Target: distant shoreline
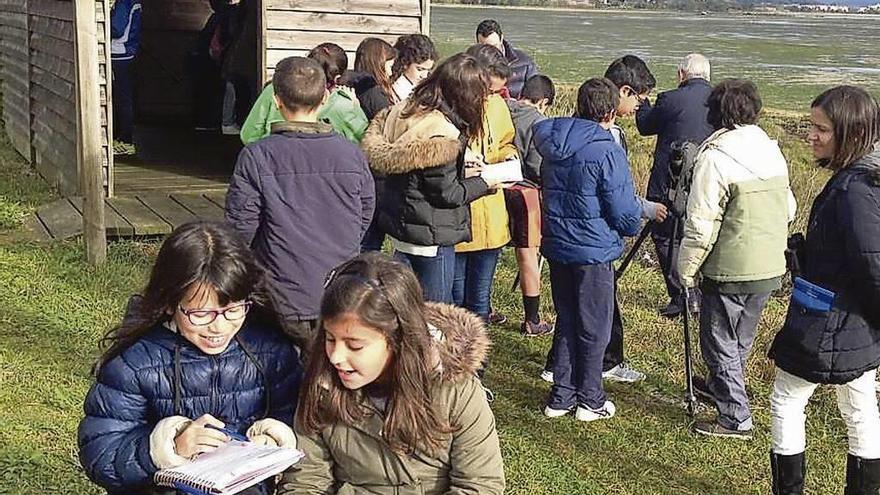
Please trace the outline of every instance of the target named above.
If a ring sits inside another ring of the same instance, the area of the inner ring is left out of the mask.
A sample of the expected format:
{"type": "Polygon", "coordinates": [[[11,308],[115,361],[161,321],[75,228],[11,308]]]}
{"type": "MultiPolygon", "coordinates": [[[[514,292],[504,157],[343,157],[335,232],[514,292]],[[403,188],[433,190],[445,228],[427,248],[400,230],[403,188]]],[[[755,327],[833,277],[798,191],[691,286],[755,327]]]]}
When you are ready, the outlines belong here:
{"type": "MultiPolygon", "coordinates": [[[[494,9],[536,11],[578,12],[601,13],[620,13],[658,15],[673,13],[678,14],[691,14],[697,16],[703,15],[699,11],[668,9],[635,9],[576,7],[532,6],[476,5],[472,4],[446,3],[439,3],[431,2],[431,8],[485,9],[494,9]]],[[[822,17],[845,18],[851,17],[860,18],[880,18],[880,14],[867,13],[863,14],[855,13],[805,12],[781,11],[764,11],[744,10],[742,11],[706,11],[708,16],[716,15],[731,16],[775,16],[824,18],[822,17]]]]}

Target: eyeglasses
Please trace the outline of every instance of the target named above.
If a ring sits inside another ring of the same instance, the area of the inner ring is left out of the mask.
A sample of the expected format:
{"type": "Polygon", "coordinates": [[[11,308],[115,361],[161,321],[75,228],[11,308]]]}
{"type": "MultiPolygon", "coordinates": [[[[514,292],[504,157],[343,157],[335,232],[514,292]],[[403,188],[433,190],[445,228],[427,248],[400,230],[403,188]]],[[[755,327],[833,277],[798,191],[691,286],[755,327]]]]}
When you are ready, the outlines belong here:
{"type": "Polygon", "coordinates": [[[178,308],[187,318],[193,326],[205,326],[212,323],[221,315],[228,321],[237,321],[242,319],[249,311],[253,303],[250,300],[242,303],[233,305],[223,309],[186,309],[179,305],[178,308]]]}

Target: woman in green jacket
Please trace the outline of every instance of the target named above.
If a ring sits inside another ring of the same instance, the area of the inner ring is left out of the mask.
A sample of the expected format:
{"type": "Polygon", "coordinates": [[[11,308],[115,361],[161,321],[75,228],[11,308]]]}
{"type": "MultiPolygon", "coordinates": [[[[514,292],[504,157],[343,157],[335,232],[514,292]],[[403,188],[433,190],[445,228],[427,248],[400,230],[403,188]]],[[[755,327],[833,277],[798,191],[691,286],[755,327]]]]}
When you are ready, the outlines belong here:
{"type": "Polygon", "coordinates": [[[452,494],[463,493],[502,494],[505,482],[495,420],[475,371],[488,353],[489,340],[482,320],[462,309],[443,304],[424,303],[417,278],[405,266],[379,253],[365,253],[331,272],[322,303],[321,320],[298,405],[295,427],[299,447],[307,456],[283,475],[278,494],[452,494]]]}

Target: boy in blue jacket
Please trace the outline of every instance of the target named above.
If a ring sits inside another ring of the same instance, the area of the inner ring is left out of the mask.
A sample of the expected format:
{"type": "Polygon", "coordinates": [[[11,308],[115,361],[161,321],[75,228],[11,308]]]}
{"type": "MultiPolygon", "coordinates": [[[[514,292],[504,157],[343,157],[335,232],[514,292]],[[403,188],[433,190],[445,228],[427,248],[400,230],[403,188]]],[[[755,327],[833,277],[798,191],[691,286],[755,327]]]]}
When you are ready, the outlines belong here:
{"type": "Polygon", "coordinates": [[[636,236],[640,227],[643,205],[636,196],[625,152],[614,140],[609,129],[613,126],[619,99],[618,88],[605,77],[587,80],[578,90],[576,117],[548,119],[534,124],[534,139],[538,150],[544,158],[542,171],[543,193],[542,253],[550,264],[551,290],[557,317],[553,348],[553,385],[544,413],[547,417],[559,417],[574,411],[577,420],[588,421],[611,418],[615,413],[615,406],[606,396],[602,383],[603,354],[610,338],[616,290],[613,263],[622,253],[624,248],[622,236],[636,236]]]}
{"type": "Polygon", "coordinates": [[[112,77],[114,154],[134,154],[133,133],[134,122],[133,109],[134,104],[133,95],[133,64],[139,48],[141,31],[141,0],[116,0],[111,9],[111,61],[112,77]]]}
{"type": "Polygon", "coordinates": [[[276,306],[285,329],[305,351],[317,321],[325,277],[332,268],[359,254],[361,240],[372,219],[375,203],[375,186],[365,157],[357,146],[333,130],[330,124],[318,121],[319,109],[327,97],[326,76],[318,62],[310,58],[289,57],[278,63],[272,81],[276,103],[285,121],[272,123],[270,135],[245,147],[239,155],[226,197],[226,220],[245,238],[268,273],[276,306]]]}

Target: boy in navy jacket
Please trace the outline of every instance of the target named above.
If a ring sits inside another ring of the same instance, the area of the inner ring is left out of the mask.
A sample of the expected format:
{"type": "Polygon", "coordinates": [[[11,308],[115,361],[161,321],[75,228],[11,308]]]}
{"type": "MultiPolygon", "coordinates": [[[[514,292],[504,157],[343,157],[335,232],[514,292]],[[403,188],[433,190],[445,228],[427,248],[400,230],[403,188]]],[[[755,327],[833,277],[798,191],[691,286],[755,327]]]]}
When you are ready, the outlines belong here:
{"type": "Polygon", "coordinates": [[[358,147],[332,130],[330,125],[317,121],[318,110],[327,95],[325,74],[317,61],[301,57],[290,57],[279,62],[272,80],[276,102],[286,121],[272,124],[272,134],[247,146],[240,153],[226,198],[226,219],[250,244],[269,277],[275,304],[285,327],[302,349],[306,349],[318,316],[323,283],[326,275],[332,268],[359,254],[361,239],[372,218],[375,205],[375,187],[366,159],[358,147]]]}
{"type": "Polygon", "coordinates": [[[603,354],[610,338],[614,310],[615,280],[612,262],[620,256],[624,248],[622,237],[638,234],[643,207],[636,195],[625,152],[614,140],[609,130],[614,122],[619,96],[617,87],[605,77],[587,80],[578,90],[577,117],[548,119],[534,125],[535,143],[544,160],[542,175],[544,190],[542,234],[542,253],[550,263],[552,297],[557,314],[556,331],[553,344],[554,382],[544,413],[547,417],[559,417],[576,410],[576,420],[587,421],[612,418],[616,407],[606,396],[602,383],[603,354]]]}

